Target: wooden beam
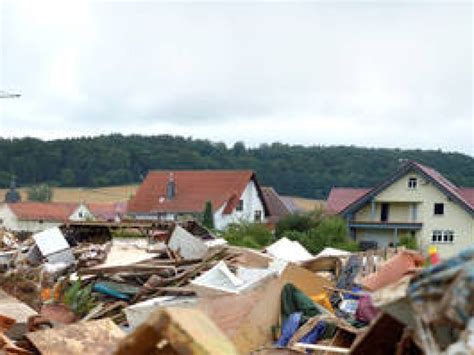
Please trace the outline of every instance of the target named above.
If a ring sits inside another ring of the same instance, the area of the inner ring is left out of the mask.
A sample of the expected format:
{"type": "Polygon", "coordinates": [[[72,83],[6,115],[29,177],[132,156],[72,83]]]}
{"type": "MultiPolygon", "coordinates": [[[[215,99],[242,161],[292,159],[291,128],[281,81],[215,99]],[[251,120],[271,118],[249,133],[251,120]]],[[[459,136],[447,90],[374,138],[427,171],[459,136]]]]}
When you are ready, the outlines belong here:
{"type": "Polygon", "coordinates": [[[294,347],[312,350],[329,351],[335,353],[343,353],[345,354],[350,352],[350,350],[351,349],[332,346],[316,344],[297,343],[293,345],[295,346],[294,347]]]}

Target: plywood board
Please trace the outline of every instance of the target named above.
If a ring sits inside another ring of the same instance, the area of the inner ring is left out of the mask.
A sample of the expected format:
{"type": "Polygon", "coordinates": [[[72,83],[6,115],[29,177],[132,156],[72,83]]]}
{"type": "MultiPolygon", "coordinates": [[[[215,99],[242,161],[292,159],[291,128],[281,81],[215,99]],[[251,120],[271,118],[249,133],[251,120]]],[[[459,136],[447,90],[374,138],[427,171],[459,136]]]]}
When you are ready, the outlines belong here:
{"type": "Polygon", "coordinates": [[[76,355],[95,354],[100,355],[113,354],[120,340],[125,337],[124,332],[114,323],[109,319],[96,320],[98,321],[81,322],[59,328],[55,328],[28,333],[27,337],[38,350],[41,354],[56,355],[76,355]]]}

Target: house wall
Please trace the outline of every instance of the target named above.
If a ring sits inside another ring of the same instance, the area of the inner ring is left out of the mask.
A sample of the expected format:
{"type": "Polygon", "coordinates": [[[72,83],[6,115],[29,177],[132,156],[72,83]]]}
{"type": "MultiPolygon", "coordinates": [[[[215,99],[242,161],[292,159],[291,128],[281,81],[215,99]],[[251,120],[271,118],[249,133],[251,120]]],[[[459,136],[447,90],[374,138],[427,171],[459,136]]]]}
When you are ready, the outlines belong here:
{"type": "Polygon", "coordinates": [[[1,221],[0,226],[8,230],[16,232],[20,232],[21,231],[26,232],[30,232],[34,233],[42,231],[49,228],[55,227],[61,225],[61,223],[44,221],[45,222],[35,221],[25,221],[19,220],[16,216],[6,204],[2,204],[0,207],[0,219],[1,221]]]}
{"type": "MultiPolygon", "coordinates": [[[[417,203],[417,222],[423,223],[422,229],[416,233],[417,241],[421,251],[426,252],[429,246],[435,245],[443,259],[456,254],[467,247],[474,246],[474,218],[458,204],[452,201],[436,186],[423,178],[420,174],[414,173],[408,173],[381,192],[375,198],[378,207],[375,220],[380,221],[380,204],[388,201],[391,205],[389,215],[389,221],[400,222],[412,222],[411,217],[411,203],[417,203]],[[434,230],[450,230],[454,232],[454,243],[432,243],[432,235],[434,230]],[[438,216],[434,215],[434,203],[444,203],[444,215],[438,216]],[[418,184],[416,189],[408,189],[408,179],[416,176],[418,184]],[[401,218],[405,216],[405,220],[401,218]]],[[[370,203],[361,209],[355,216],[355,220],[370,217],[370,203]]],[[[361,232],[361,238],[366,238],[370,233],[361,232]]]]}
{"type": "MultiPolygon", "coordinates": [[[[412,219],[412,204],[419,204],[416,202],[390,202],[389,212],[388,217],[388,222],[398,222],[409,223],[416,222],[419,218],[419,214],[417,211],[417,220],[412,219]]],[[[359,210],[354,216],[354,220],[357,222],[381,222],[381,208],[382,202],[388,202],[386,201],[379,201],[376,197],[375,206],[375,214],[376,215],[372,216],[371,211],[371,204],[369,203],[359,210]]]]}
{"type": "Polygon", "coordinates": [[[74,211],[69,218],[69,220],[74,221],[83,221],[95,219],[93,215],[89,210],[86,205],[82,204],[80,204],[74,211]]]}
{"type": "Polygon", "coordinates": [[[228,224],[234,223],[238,223],[242,221],[251,222],[255,222],[255,211],[261,211],[262,215],[262,222],[266,221],[265,217],[263,204],[260,198],[254,181],[250,181],[242,194],[243,195],[239,198],[243,200],[243,211],[237,211],[234,209],[231,214],[226,215],[222,214],[225,208],[225,204],[219,207],[214,214],[214,224],[217,229],[225,229],[228,224]]]}

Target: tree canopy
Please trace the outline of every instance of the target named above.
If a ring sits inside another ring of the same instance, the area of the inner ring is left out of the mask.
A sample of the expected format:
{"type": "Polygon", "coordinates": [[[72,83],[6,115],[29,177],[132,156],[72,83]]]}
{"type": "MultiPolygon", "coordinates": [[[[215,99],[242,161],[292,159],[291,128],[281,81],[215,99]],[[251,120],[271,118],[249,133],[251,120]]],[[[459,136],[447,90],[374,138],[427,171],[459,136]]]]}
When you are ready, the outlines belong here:
{"type": "Polygon", "coordinates": [[[32,138],[10,139],[0,139],[0,187],[9,187],[11,176],[15,174],[19,187],[46,183],[52,186],[74,186],[89,187],[139,183],[150,169],[254,169],[261,185],[273,186],[280,194],[301,196],[311,198],[325,198],[332,186],[371,187],[390,174],[397,168],[400,159],[412,159],[433,167],[459,186],[474,186],[474,158],[460,153],[448,153],[437,150],[411,150],[362,148],[351,146],[310,146],[290,145],[279,143],[263,144],[258,147],[250,148],[240,141],[229,147],[220,142],[165,135],[153,136],[132,135],[128,136],[114,134],[105,136],[76,138],[45,141],[32,138]]]}

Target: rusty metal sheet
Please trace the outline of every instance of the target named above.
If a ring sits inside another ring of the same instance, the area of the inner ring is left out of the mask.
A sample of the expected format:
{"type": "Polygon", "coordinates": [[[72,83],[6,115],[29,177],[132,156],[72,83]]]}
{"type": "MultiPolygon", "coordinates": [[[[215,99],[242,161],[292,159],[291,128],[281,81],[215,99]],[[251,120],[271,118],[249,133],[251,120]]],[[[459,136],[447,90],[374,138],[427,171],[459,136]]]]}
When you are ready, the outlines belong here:
{"type": "Polygon", "coordinates": [[[62,355],[66,354],[71,355],[76,354],[80,355],[91,354],[105,355],[106,354],[112,354],[120,340],[126,335],[115,323],[109,319],[102,319],[97,321],[81,322],[62,327],[38,331],[27,334],[27,337],[42,355],[62,355]]]}

